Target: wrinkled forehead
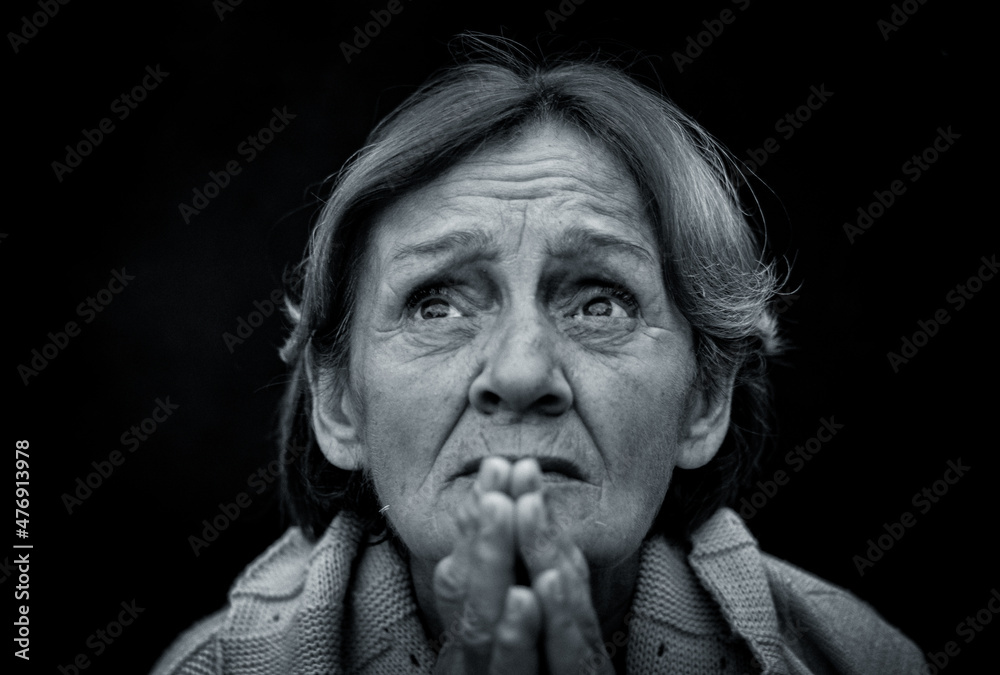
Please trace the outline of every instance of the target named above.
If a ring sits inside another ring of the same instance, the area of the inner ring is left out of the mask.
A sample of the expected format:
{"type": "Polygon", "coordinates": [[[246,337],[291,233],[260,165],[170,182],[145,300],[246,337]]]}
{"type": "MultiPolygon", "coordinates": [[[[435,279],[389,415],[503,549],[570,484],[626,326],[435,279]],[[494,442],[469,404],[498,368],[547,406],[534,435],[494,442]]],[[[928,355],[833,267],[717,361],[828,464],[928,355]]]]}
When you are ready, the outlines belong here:
{"type": "Polygon", "coordinates": [[[431,241],[448,242],[448,232],[462,232],[465,239],[476,236],[496,242],[504,238],[519,243],[525,234],[551,242],[558,237],[575,241],[590,235],[599,239],[616,238],[646,250],[652,258],[657,258],[658,244],[638,187],[629,172],[605,147],[569,126],[549,123],[533,125],[508,140],[483,148],[455,164],[429,183],[392,202],[375,220],[370,250],[382,264],[400,259],[401,253],[431,241]]]}

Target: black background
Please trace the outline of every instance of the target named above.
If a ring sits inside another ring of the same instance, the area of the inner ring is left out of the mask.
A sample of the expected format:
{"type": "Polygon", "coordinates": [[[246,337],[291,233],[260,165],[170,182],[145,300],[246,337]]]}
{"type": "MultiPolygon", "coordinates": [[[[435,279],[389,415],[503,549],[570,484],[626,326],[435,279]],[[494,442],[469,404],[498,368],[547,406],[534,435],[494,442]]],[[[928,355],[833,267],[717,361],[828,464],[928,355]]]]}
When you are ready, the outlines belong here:
{"type": "MultiPolygon", "coordinates": [[[[781,146],[758,171],[771,248],[794,262],[784,331],[795,348],[774,372],[781,429],[779,451],[763,471],[790,470],[783,457],[831,416],[844,428],[749,521],[763,548],[857,593],[928,651],[941,652],[949,639],[961,648],[945,672],[982,672],[1000,640],[1000,626],[990,624],[968,644],[955,632],[958,622],[984,608],[1000,580],[996,558],[996,281],[988,281],[960,312],[944,298],[996,252],[995,213],[985,210],[996,173],[986,170],[986,116],[995,82],[981,70],[986,17],[960,4],[928,1],[885,39],[876,22],[894,12],[889,2],[849,10],[832,3],[668,3],[654,9],[621,0],[588,0],[552,29],[544,12],[559,9],[556,0],[514,10],[497,1],[460,9],[403,0],[403,10],[347,64],[340,45],[387,3],[306,3],[247,0],[220,18],[209,0],[155,4],[70,2],[15,53],[8,42],[7,213],[0,241],[9,395],[3,412],[4,442],[31,440],[31,669],[53,673],[83,652],[91,661],[87,672],[144,673],[181,629],[224,604],[229,582],[284,529],[274,488],[258,495],[247,478],[274,458],[275,412],[285,373],[276,351],[286,326],[276,314],[230,351],[222,339],[279,285],[280,271],[302,253],[322,183],[360,146],[370,126],[449,59],[448,39],[464,29],[503,34],[533,47],[587,47],[624,56],[639,79],[662,88],[741,159],[773,136],[781,146]],[[885,355],[942,307],[952,319],[895,374],[885,355]],[[231,159],[244,168],[201,213],[185,223],[177,208],[231,159]],[[907,510],[917,523],[861,577],[852,560],[907,510]],[[244,491],[253,503],[196,557],[187,539],[244,491]],[[898,178],[908,189],[851,244],[842,227],[898,178]],[[61,498],[116,449],[126,460],[69,515],[61,498]],[[60,182],[51,167],[106,116],[116,128],[60,182]],[[240,142],[268,123],[276,106],[297,116],[250,164],[236,150],[240,142]],[[82,331],[26,385],[17,371],[70,320],[82,331]],[[123,267],[136,278],[89,324],[75,310],[123,267]],[[949,459],[972,467],[925,515],[911,505],[912,495],[943,477],[949,459]],[[127,452],[119,437],[151,414],[158,396],[180,407],[134,452],[127,452]],[[111,112],[112,101],[141,82],[147,65],[170,73],[124,121],[111,112]],[[915,183],[901,171],[903,163],[932,144],[941,126],[960,136],[915,183]],[[145,611],[99,656],[86,642],[133,599],[145,611]],[[681,73],[672,58],[728,7],[736,17],[681,73]],[[834,93],[787,141],[773,126],[806,102],[813,84],[834,93]]],[[[4,11],[5,31],[22,31],[22,17],[39,11],[35,3],[18,1],[4,11]]],[[[14,592],[15,574],[0,582],[4,595],[14,592]]]]}

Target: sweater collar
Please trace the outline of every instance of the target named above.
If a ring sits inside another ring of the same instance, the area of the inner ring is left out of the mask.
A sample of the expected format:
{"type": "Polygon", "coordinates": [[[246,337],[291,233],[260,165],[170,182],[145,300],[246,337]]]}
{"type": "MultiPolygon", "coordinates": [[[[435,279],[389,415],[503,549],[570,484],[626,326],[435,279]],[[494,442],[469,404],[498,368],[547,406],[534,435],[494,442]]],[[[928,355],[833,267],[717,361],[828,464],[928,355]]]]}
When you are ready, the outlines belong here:
{"type": "MultiPolygon", "coordinates": [[[[363,529],[357,517],[345,512],[338,515],[317,542],[309,543],[297,528],[292,528],[238,578],[230,592],[231,609],[219,639],[224,672],[253,672],[277,675],[305,673],[376,672],[432,673],[435,656],[423,629],[406,563],[388,542],[373,546],[362,546],[363,529]]],[[[694,533],[689,555],[659,536],[644,541],[627,634],[629,672],[666,672],[669,660],[660,659],[666,633],[710,636],[729,631],[743,640],[766,674],[783,672],[781,642],[773,601],[757,543],[735,512],[722,508],[694,533]],[[650,664],[663,662],[663,668],[650,668],[650,664]]]]}
{"type": "Polygon", "coordinates": [[[721,508],[693,534],[691,551],[688,561],[703,586],[713,598],[732,630],[746,642],[765,675],[783,672],[784,644],[780,634],[774,602],[758,543],[735,512],[727,508],[721,508]]]}

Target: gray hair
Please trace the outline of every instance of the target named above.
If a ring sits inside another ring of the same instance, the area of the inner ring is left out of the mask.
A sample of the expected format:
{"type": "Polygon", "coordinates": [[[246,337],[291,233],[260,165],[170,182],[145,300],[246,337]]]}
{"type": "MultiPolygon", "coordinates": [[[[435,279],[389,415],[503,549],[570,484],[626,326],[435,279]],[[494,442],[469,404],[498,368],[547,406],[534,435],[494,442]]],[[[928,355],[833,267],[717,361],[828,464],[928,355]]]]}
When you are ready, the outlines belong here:
{"type": "Polygon", "coordinates": [[[302,282],[288,291],[288,312],[294,326],[280,354],[292,371],[282,408],[283,494],[293,520],[311,537],[319,536],[340,509],[355,510],[376,534],[385,528],[369,477],[332,466],[319,449],[312,432],[310,382],[325,371],[353,392],[348,375],[349,349],[356,290],[373,220],[390,202],[428,183],[474,151],[511,138],[532,123],[550,121],[571,125],[607,149],[634,180],[655,231],[667,293],[693,329],[698,385],[709,396],[734,388],[730,427],[718,455],[702,469],[675,472],[654,529],[684,536],[722,506],[730,504],[759,462],[770,433],[771,406],[766,364],[779,349],[773,301],[780,285],[774,264],[764,259],[763,247],[740,207],[736,167],[726,152],[705,130],[662,95],[640,84],[615,66],[590,60],[562,60],[540,65],[502,48],[489,48],[471,60],[438,73],[375,127],[363,148],[343,167],[319,216],[301,270],[302,282]]]}

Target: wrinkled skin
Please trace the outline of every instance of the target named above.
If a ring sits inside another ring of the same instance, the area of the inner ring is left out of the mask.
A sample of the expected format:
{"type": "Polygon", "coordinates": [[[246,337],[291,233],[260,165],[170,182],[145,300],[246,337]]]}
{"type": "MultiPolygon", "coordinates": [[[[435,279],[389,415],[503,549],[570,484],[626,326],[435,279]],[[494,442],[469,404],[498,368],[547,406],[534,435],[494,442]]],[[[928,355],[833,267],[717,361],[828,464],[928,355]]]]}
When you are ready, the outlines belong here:
{"type": "Polygon", "coordinates": [[[518,141],[471,156],[426,186],[395,201],[377,219],[361,277],[351,343],[350,383],[327,378],[315,386],[314,429],[327,458],[341,468],[369,470],[389,522],[410,551],[413,581],[428,633],[451,640],[439,658],[439,672],[524,672],[579,673],[584,659],[600,665],[593,672],[613,672],[609,661],[599,659],[603,637],[622,627],[637,572],[639,548],[664,499],[674,467],[695,468],[712,458],[728,426],[729,397],[708,402],[694,386],[695,362],[691,329],[666,294],[658,249],[636,188],[607,153],[567,127],[548,124],[527,129],[518,141]],[[528,578],[516,578],[521,564],[528,578]]]}

